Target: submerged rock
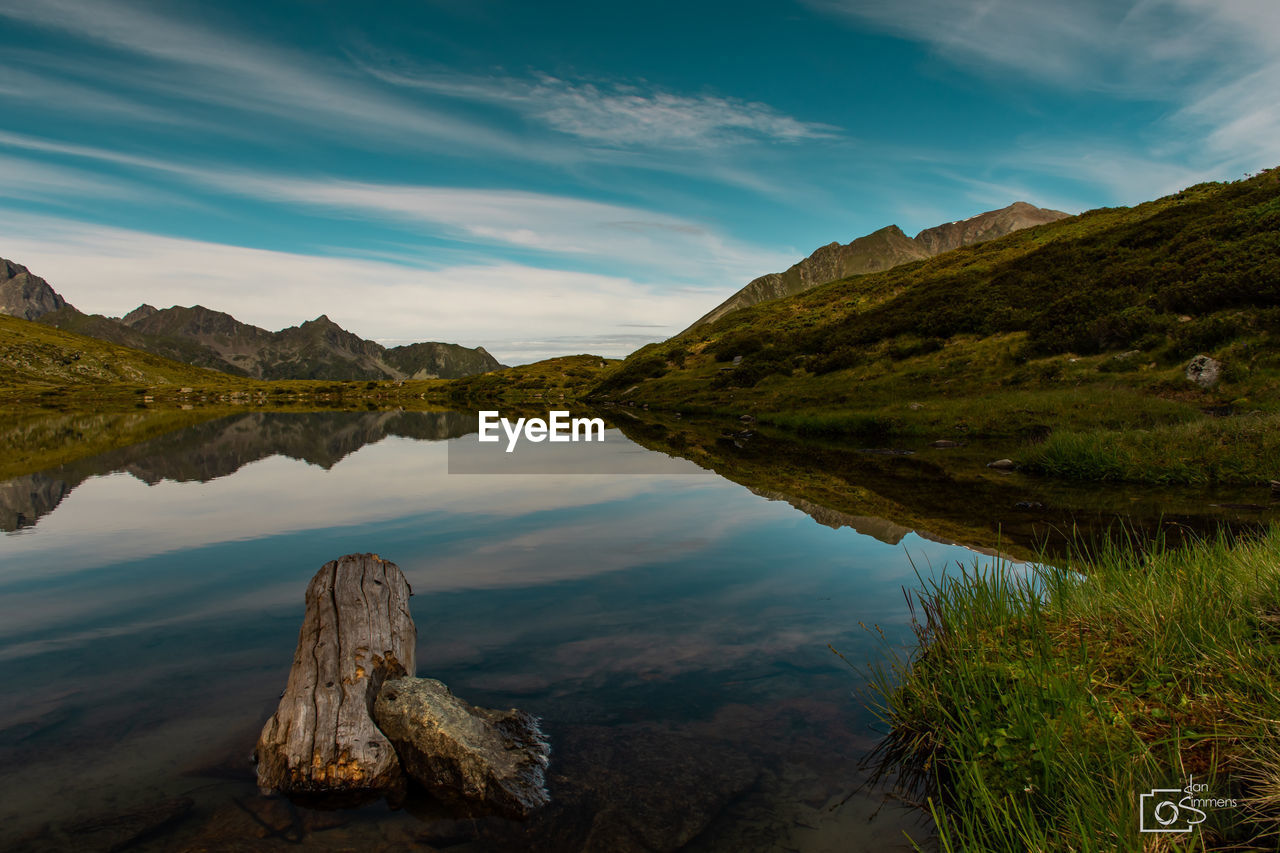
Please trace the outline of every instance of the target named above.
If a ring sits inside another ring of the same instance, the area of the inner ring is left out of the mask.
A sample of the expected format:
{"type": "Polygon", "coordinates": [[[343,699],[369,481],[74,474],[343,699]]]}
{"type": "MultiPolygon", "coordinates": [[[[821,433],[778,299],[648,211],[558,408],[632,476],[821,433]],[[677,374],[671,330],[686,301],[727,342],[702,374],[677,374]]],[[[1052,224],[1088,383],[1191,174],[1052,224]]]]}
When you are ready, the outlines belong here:
{"type": "Polygon", "coordinates": [[[503,711],[475,707],[453,695],[447,686],[435,679],[401,678],[385,681],[373,706],[373,720],[395,748],[404,771],[440,799],[517,818],[525,817],[548,802],[545,774],[550,750],[535,717],[515,709],[503,711]]]}
{"type": "Polygon", "coordinates": [[[1011,471],[1016,468],[1016,464],[1013,460],[1006,458],[989,462],[986,467],[1003,471],[1011,471]]]}

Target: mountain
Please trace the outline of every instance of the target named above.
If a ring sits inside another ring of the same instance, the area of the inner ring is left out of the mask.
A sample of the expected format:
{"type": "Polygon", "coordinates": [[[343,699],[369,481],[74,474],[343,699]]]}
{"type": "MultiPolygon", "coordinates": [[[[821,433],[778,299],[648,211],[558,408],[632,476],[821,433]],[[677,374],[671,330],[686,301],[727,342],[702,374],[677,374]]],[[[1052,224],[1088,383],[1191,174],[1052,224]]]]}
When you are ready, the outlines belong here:
{"type": "Polygon", "coordinates": [[[714,321],[737,309],[803,292],[826,283],[851,276],[883,271],[902,264],[931,257],[953,249],[998,238],[1024,228],[1056,221],[1068,216],[1065,212],[1039,208],[1024,202],[1016,202],[1008,207],[980,214],[962,221],[943,224],[922,231],[910,239],[894,224],[843,245],[834,242],[822,247],[783,273],[771,273],[755,279],[695,322],[686,331],[714,321]]]}
{"type": "Polygon", "coordinates": [[[50,327],[42,323],[0,314],[0,365],[4,366],[5,384],[53,384],[58,385],[115,383],[157,385],[170,384],[193,384],[216,381],[220,375],[211,371],[98,339],[50,327]]]}
{"type": "Polygon", "coordinates": [[[1068,217],[1065,212],[1041,208],[1019,201],[999,210],[989,211],[961,221],[948,223],[921,231],[914,239],[930,257],[958,248],[1002,237],[1015,231],[1034,226],[1046,224],[1068,217]]]}
{"type": "Polygon", "coordinates": [[[486,373],[502,367],[482,346],[471,350],[451,344],[424,342],[390,348],[383,354],[387,363],[410,378],[417,379],[432,377],[449,378],[459,378],[486,373]]]}
{"type": "Polygon", "coordinates": [[[274,333],[242,322],[228,314],[198,305],[160,309],[145,303],[119,319],[84,314],[65,302],[48,283],[19,265],[0,259],[0,312],[193,365],[264,380],[295,379],[368,380],[440,378],[454,379],[499,369],[504,367],[481,347],[471,348],[449,343],[428,342],[390,348],[348,332],[325,316],[274,333]]]}
{"type": "MultiPolygon", "coordinates": [[[[1118,425],[1132,412],[1137,422],[1201,415],[1187,400],[1200,400],[1204,391],[1189,381],[1188,361],[1201,354],[1221,362],[1221,401],[1202,405],[1269,411],[1280,363],[1280,168],[1244,180],[1203,184],[1130,208],[1102,208],[888,270],[842,279],[782,299],[761,303],[637,352],[603,378],[596,392],[637,404],[717,410],[759,405],[763,412],[817,412],[812,428],[826,430],[831,412],[876,413],[864,425],[891,428],[944,415],[928,401],[947,397],[959,408],[989,395],[1075,392],[1079,398],[1035,405],[1025,400],[1005,413],[977,403],[955,429],[973,429],[973,423],[1040,426],[1090,410],[1118,425]],[[1129,388],[1118,396],[1071,391],[1092,383],[1129,388]]],[[[935,234],[939,246],[983,231],[970,221],[935,234]]]]}
{"type": "Polygon", "coordinates": [[[32,320],[66,306],[65,300],[42,278],[32,275],[27,268],[0,258],[0,313],[28,320],[32,320]]]}

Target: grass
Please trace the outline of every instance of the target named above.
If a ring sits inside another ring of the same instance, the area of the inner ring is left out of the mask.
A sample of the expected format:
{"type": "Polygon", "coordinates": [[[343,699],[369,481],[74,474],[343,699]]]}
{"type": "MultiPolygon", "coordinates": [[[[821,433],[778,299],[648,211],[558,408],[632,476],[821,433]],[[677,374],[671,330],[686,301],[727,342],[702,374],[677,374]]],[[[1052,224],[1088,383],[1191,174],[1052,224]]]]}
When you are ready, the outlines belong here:
{"type": "Polygon", "coordinates": [[[205,368],[196,367],[138,350],[6,315],[0,315],[0,364],[5,365],[5,386],[88,384],[172,384],[185,385],[225,380],[233,383],[236,378],[205,368]]]}
{"type": "Polygon", "coordinates": [[[576,400],[597,383],[603,374],[619,364],[618,360],[584,354],[551,358],[537,362],[455,380],[449,384],[449,398],[463,404],[474,401],[514,403],[519,404],[552,403],[563,400],[576,400]]]}
{"type": "Polygon", "coordinates": [[[797,295],[751,306],[642,350],[603,373],[590,399],[672,411],[754,415],[758,420],[805,435],[866,441],[973,436],[1006,438],[1002,457],[1024,452],[1026,442],[1068,433],[1027,461],[1040,473],[1075,478],[1121,478],[1144,482],[1255,482],[1260,476],[1254,448],[1272,449],[1268,440],[1232,443],[1232,436],[1249,434],[1250,422],[1222,423],[1222,411],[1277,414],[1280,388],[1280,168],[1238,182],[1200,185],[1136,207],[1100,209],[882,272],[835,281],[797,295]],[[1106,459],[1116,431],[1158,431],[1156,439],[1182,447],[1180,438],[1196,434],[1215,445],[1213,464],[1199,465],[1192,454],[1173,455],[1135,435],[1122,445],[1128,462],[1118,469],[1106,459]],[[1209,354],[1223,365],[1219,383],[1199,388],[1183,374],[1189,358],[1209,354]]]}
{"type": "Polygon", "coordinates": [[[1179,550],[1156,543],[1112,546],[1053,565],[982,564],[926,582],[914,601],[918,647],[910,656],[873,668],[873,702],[891,730],[878,755],[905,787],[928,799],[944,851],[1051,851],[1217,849],[1275,849],[1280,823],[1280,747],[1280,528],[1254,539],[1232,541],[1225,534],[1179,550]],[[1207,785],[1207,796],[1236,799],[1237,807],[1207,809],[1208,820],[1191,835],[1156,837],[1139,833],[1139,794],[1155,788],[1182,788],[1190,775],[1207,785]]]}
{"type": "Polygon", "coordinates": [[[1215,418],[1138,430],[1107,430],[1081,433],[1068,431],[1054,433],[1045,442],[1023,454],[1023,467],[1029,471],[1074,480],[1198,485],[1224,483],[1257,484],[1280,479],[1280,416],[1258,414],[1226,418],[1215,418]]]}

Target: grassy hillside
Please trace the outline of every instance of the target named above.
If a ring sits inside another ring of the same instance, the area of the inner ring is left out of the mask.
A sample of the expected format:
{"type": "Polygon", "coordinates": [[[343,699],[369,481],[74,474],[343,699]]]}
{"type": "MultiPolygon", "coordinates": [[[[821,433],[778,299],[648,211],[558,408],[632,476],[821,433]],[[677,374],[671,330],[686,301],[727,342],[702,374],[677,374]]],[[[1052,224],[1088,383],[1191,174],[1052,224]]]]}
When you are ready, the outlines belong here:
{"type": "Polygon", "coordinates": [[[1199,438],[1212,443],[1229,436],[1245,441],[1237,455],[1256,454],[1246,467],[1225,465],[1207,480],[1256,481],[1270,474],[1280,387],[1280,169],[1244,181],[1201,185],[1133,208],[1101,209],[880,273],[853,277],[786,299],[763,303],[634,354],[607,374],[592,395],[596,398],[687,411],[755,414],[760,419],[804,433],[882,441],[897,437],[962,439],[974,435],[1010,437],[1008,452],[1054,473],[1093,478],[1104,468],[1111,479],[1157,479],[1167,474],[1147,467],[1141,448],[1154,445],[1133,431],[1170,428],[1169,443],[1187,446],[1178,432],[1216,415],[1247,414],[1265,419],[1262,429],[1208,429],[1199,438]],[[1103,445],[1086,437],[1101,430],[1118,431],[1138,458],[1132,469],[1066,465],[1060,453],[1070,445],[1098,452],[1103,445]],[[1222,379],[1212,388],[1201,388],[1183,375],[1188,359],[1203,352],[1223,362],[1222,379]],[[1053,459],[1040,460],[1022,445],[1066,430],[1087,438],[1058,441],[1053,459]]]}
{"type": "Polygon", "coordinates": [[[584,354],[547,359],[537,362],[455,380],[448,385],[451,399],[463,403],[470,401],[515,402],[553,402],[563,399],[577,399],[595,386],[603,376],[621,363],[617,360],[584,354]]]}
{"type": "Polygon", "coordinates": [[[397,407],[415,409],[432,408],[447,400],[448,382],[441,380],[394,381],[258,380],[176,362],[154,354],[10,316],[0,314],[0,409],[8,416],[39,410],[70,412],[117,412],[140,407],[199,409],[227,411],[242,407],[295,410],[362,409],[397,407]]]}
{"type": "Polygon", "coordinates": [[[5,365],[6,385],[44,385],[57,386],[91,384],[178,385],[206,383],[233,378],[216,371],[192,366],[138,350],[26,320],[0,314],[0,364],[5,365]]]}

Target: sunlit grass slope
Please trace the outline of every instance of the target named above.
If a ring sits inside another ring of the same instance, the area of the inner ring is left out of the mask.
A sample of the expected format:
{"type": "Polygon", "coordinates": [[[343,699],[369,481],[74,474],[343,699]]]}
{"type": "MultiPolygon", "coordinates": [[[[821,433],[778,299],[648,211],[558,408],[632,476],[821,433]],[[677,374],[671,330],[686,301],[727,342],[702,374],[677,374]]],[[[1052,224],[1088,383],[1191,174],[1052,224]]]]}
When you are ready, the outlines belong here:
{"type": "MultiPolygon", "coordinates": [[[[693,412],[752,413],[761,419],[805,433],[858,438],[1008,436],[1010,454],[1059,430],[1085,433],[1173,428],[1217,417],[1218,425],[1190,428],[1211,444],[1242,438],[1239,454],[1265,454],[1269,446],[1259,432],[1228,425],[1222,415],[1280,413],[1280,169],[1244,181],[1205,184],[1132,208],[1101,209],[887,271],[834,282],[799,295],[754,306],[670,340],[645,347],[606,373],[592,395],[594,399],[693,412]],[[1221,361],[1222,374],[1214,386],[1204,389],[1185,378],[1186,362],[1200,353],[1221,361]]],[[[1202,478],[1164,471],[1164,455],[1142,452],[1165,438],[1177,443],[1191,434],[1174,431],[1128,442],[1131,464],[1107,467],[1106,476],[1147,481],[1255,481],[1262,473],[1226,460],[1202,478]]],[[[1099,466],[1065,462],[1066,439],[1036,464],[1043,471],[1093,477],[1099,466]]]]}
{"type": "Polygon", "coordinates": [[[205,383],[232,378],[227,375],[210,369],[194,367],[141,351],[6,315],[0,315],[0,363],[4,369],[6,385],[68,385],[113,383],[143,385],[205,383]]]}

